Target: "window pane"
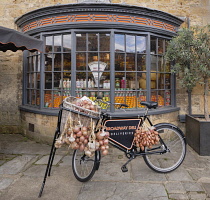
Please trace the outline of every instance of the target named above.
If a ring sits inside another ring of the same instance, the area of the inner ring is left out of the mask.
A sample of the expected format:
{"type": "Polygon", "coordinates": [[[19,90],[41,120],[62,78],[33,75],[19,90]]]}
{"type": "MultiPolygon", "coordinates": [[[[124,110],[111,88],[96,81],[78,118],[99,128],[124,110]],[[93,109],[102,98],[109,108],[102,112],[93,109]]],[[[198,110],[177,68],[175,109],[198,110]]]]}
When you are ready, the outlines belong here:
{"type": "Polygon", "coordinates": [[[57,35],[59,36],[54,36],[54,52],[61,52],[61,37],[62,39],[61,35],[57,35]]]}
{"type": "Polygon", "coordinates": [[[115,53],[115,70],[118,71],[124,71],[125,69],[125,54],[117,53],[115,53]]]}
{"type": "Polygon", "coordinates": [[[109,70],[110,68],[110,54],[108,53],[100,53],[99,56],[99,60],[102,62],[106,63],[106,66],[105,70],[109,70]]]}
{"type": "Polygon", "coordinates": [[[125,44],[124,35],[115,34],[115,51],[118,52],[124,52],[125,50],[125,44]]]}
{"type": "Polygon", "coordinates": [[[126,35],[126,52],[135,52],[135,36],[130,35],[126,35]]]}
{"type": "Polygon", "coordinates": [[[102,51],[110,51],[110,34],[104,34],[100,33],[100,39],[99,43],[100,47],[99,50],[102,51]]]}
{"type": "Polygon", "coordinates": [[[163,54],[164,50],[164,45],[163,47],[164,41],[164,40],[159,38],[158,41],[158,54],[163,54]]]}
{"type": "Polygon", "coordinates": [[[88,36],[88,51],[97,51],[98,49],[98,35],[100,34],[96,33],[89,33],[88,36]]]}
{"type": "Polygon", "coordinates": [[[61,71],[62,61],[61,54],[55,54],[54,63],[54,71],[61,71]]]}
{"type": "Polygon", "coordinates": [[[63,53],[63,58],[64,56],[63,61],[64,59],[63,64],[63,70],[66,71],[70,71],[71,69],[71,54],[69,53],[65,53],[64,55],[63,53]]]}
{"type": "Polygon", "coordinates": [[[63,51],[66,52],[70,52],[71,50],[71,34],[67,34],[69,35],[63,35],[63,51]]]}
{"type": "Polygon", "coordinates": [[[127,53],[126,60],[126,71],[135,71],[136,70],[135,67],[135,54],[127,53]]]}
{"type": "Polygon", "coordinates": [[[137,53],[146,53],[146,37],[142,36],[137,36],[136,39],[136,45],[137,53]]]}
{"type": "Polygon", "coordinates": [[[48,52],[52,52],[53,38],[52,36],[48,36],[47,38],[46,36],[46,46],[45,51],[48,52]]]}
{"type": "Polygon", "coordinates": [[[150,46],[151,50],[151,54],[156,54],[157,53],[157,49],[156,38],[155,37],[151,37],[151,42],[150,40],[151,44],[151,48],[150,46]]]}
{"type": "Polygon", "coordinates": [[[151,55],[151,71],[157,71],[157,56],[151,55]]]}
{"type": "Polygon", "coordinates": [[[45,71],[52,71],[52,59],[54,55],[55,54],[46,54],[45,57],[45,71]]]}
{"type": "Polygon", "coordinates": [[[76,70],[86,70],[86,53],[77,53],[76,56],[76,70]]]}
{"type": "Polygon", "coordinates": [[[142,71],[146,70],[146,55],[137,55],[137,71],[142,71]]]}
{"type": "Polygon", "coordinates": [[[88,53],[88,63],[94,62],[97,61],[98,63],[98,53],[88,53]]]}
{"type": "Polygon", "coordinates": [[[45,74],[45,88],[48,89],[52,89],[52,73],[48,72],[46,73],[45,74]]]}
{"type": "Polygon", "coordinates": [[[60,85],[61,75],[61,74],[59,71],[58,73],[54,73],[54,82],[53,83],[54,89],[57,88],[58,89],[60,85]]]}
{"type": "Polygon", "coordinates": [[[86,49],[86,33],[82,34],[83,33],[80,33],[76,34],[76,51],[85,51],[86,49]]]}

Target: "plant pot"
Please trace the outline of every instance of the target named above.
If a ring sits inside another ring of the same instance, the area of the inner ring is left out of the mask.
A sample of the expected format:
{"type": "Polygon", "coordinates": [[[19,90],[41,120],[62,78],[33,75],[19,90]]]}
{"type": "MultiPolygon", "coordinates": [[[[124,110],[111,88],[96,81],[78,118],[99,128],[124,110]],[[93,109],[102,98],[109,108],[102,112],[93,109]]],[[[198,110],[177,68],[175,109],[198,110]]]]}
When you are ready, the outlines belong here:
{"type": "Polygon", "coordinates": [[[186,136],[187,142],[199,155],[204,156],[210,156],[210,121],[205,121],[201,120],[204,119],[204,116],[192,115],[186,115],[186,136]]]}

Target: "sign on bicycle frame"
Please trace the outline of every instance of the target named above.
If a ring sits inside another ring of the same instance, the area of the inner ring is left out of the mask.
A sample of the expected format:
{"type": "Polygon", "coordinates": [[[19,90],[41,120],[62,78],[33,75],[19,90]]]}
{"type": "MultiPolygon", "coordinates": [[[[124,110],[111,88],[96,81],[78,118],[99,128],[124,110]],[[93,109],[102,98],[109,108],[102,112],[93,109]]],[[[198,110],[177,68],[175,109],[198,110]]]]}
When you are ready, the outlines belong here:
{"type": "Polygon", "coordinates": [[[139,126],[141,121],[141,119],[121,119],[119,120],[108,120],[105,122],[106,132],[107,130],[110,134],[109,139],[115,143],[129,150],[130,149],[131,149],[133,144],[134,134],[136,130],[139,126]]]}

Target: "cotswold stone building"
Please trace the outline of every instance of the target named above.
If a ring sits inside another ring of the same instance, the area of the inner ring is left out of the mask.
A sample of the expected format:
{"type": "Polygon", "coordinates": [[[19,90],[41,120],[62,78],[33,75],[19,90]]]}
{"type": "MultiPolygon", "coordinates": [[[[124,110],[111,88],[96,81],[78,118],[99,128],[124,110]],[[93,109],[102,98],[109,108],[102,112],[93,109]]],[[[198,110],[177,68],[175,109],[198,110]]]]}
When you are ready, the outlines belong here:
{"type": "MultiPolygon", "coordinates": [[[[173,37],[180,26],[206,25],[210,18],[210,0],[192,0],[188,1],[178,0],[139,0],[117,1],[85,2],[65,0],[48,0],[44,1],[36,0],[1,0],[0,25],[21,31],[44,41],[45,47],[43,53],[14,52],[0,52],[0,133],[22,133],[42,141],[51,141],[56,125],[57,120],[58,106],[66,96],[71,95],[79,97],[86,95],[93,100],[97,95],[101,95],[105,101],[125,103],[129,105],[126,115],[135,116],[142,112],[139,102],[143,100],[149,100],[158,101],[159,108],[151,113],[153,119],[157,122],[168,122],[179,124],[184,131],[184,124],[179,123],[178,116],[188,113],[187,95],[185,89],[179,87],[179,83],[170,72],[170,64],[165,62],[163,56],[169,40],[173,37]],[[94,67],[98,69],[97,73],[92,72],[94,67]]],[[[193,90],[192,101],[192,113],[203,113],[202,89],[199,85],[193,90]]],[[[122,115],[115,108],[111,107],[112,116],[122,115]]]]}

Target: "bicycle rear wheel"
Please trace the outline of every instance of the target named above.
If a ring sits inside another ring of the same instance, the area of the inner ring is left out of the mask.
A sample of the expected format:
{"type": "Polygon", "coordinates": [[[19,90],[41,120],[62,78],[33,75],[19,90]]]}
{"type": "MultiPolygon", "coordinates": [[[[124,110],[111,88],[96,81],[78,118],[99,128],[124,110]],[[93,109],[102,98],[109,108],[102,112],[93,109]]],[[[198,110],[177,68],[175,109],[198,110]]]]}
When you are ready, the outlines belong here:
{"type": "Polygon", "coordinates": [[[86,182],[90,180],[93,176],[95,172],[98,168],[97,166],[98,164],[96,163],[100,161],[100,152],[96,151],[95,151],[93,156],[91,157],[86,156],[84,152],[85,151],[75,150],[73,154],[72,161],[72,167],[74,175],[78,181],[82,182],[86,182]]]}
{"type": "Polygon", "coordinates": [[[176,169],[180,166],[184,159],[186,154],[186,142],[185,138],[183,134],[179,129],[172,125],[168,124],[166,125],[156,125],[156,130],[159,134],[160,140],[157,145],[153,145],[152,149],[146,148],[145,147],[145,151],[146,155],[143,156],[144,160],[148,167],[157,172],[161,173],[165,173],[170,172],[176,169]],[[154,153],[157,152],[163,152],[165,149],[165,153],[154,153]]]}

